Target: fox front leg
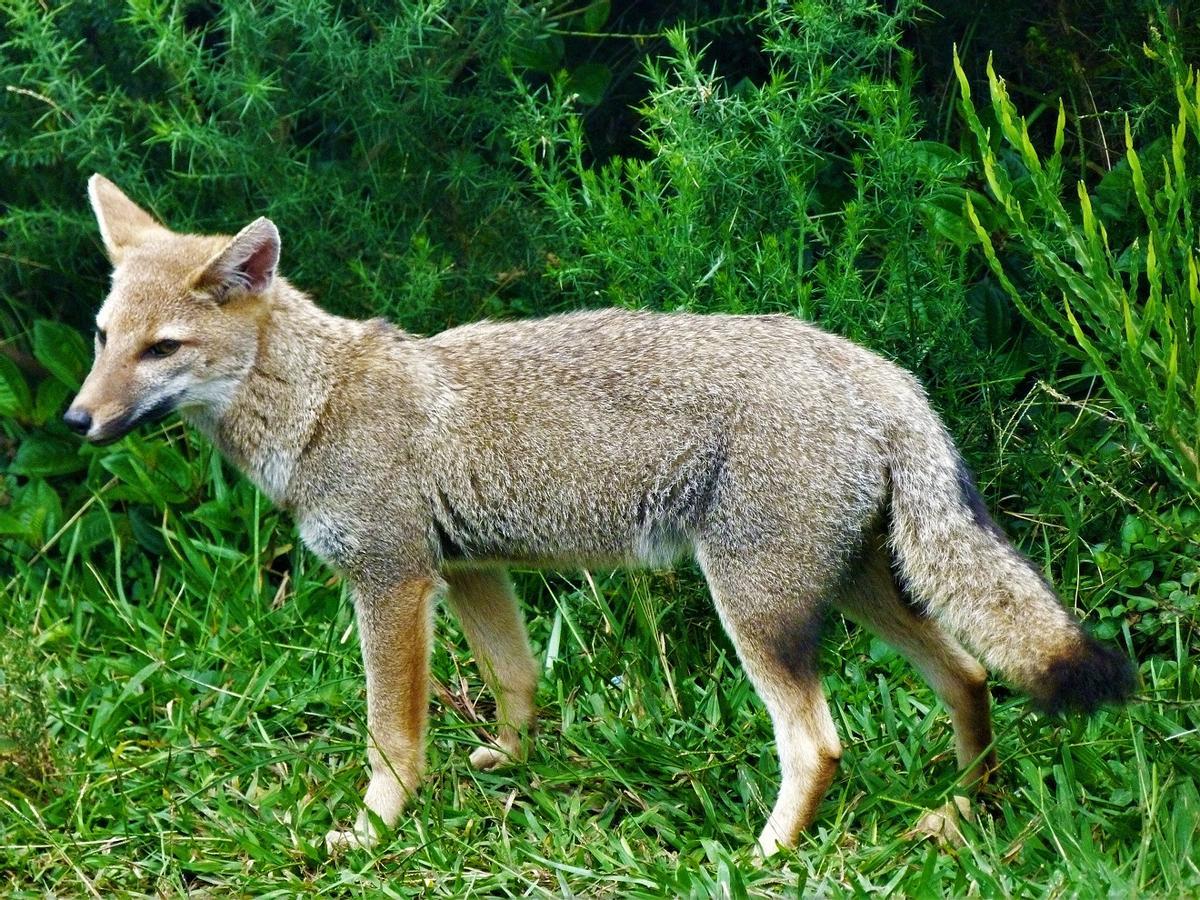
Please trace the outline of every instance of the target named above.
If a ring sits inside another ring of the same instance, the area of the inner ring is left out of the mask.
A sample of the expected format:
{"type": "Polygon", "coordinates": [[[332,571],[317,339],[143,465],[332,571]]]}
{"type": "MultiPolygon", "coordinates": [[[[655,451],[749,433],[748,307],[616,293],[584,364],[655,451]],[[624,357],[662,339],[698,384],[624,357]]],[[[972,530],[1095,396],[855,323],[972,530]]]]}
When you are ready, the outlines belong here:
{"type": "Polygon", "coordinates": [[[527,635],[509,574],[502,568],[484,568],[450,570],[443,573],[447,584],[446,603],[458,618],[483,678],[495,696],[497,704],[497,732],[494,745],[477,747],[470,755],[471,764],[477,769],[488,770],[519,760],[523,754],[523,736],[532,731],[536,714],[534,700],[538,676],[538,667],[530,649],[527,635]]]}
{"type": "Polygon", "coordinates": [[[395,824],[411,795],[418,786],[424,769],[432,627],[431,608],[436,579],[431,576],[406,579],[386,591],[356,587],[356,607],[367,687],[368,753],[371,773],[363,806],[352,829],[329,831],[325,840],[330,853],[348,847],[371,847],[379,840],[376,818],[389,828],[395,824]]]}

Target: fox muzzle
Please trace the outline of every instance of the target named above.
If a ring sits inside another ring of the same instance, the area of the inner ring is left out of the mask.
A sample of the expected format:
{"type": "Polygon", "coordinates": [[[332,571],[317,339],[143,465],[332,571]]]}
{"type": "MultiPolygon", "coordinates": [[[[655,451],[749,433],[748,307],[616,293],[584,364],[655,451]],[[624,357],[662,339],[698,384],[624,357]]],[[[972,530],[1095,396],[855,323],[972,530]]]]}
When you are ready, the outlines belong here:
{"type": "Polygon", "coordinates": [[[80,435],[85,435],[90,430],[92,423],[92,418],[90,413],[85,410],[79,409],[72,407],[67,410],[63,417],[63,421],[71,430],[80,435]]]}
{"type": "Polygon", "coordinates": [[[88,410],[73,406],[63,415],[63,420],[66,425],[89,442],[98,445],[105,445],[115,442],[140,425],[153,423],[161,420],[175,410],[180,398],[178,394],[172,394],[161,398],[148,407],[128,411],[109,422],[97,427],[92,415],[88,410]]]}

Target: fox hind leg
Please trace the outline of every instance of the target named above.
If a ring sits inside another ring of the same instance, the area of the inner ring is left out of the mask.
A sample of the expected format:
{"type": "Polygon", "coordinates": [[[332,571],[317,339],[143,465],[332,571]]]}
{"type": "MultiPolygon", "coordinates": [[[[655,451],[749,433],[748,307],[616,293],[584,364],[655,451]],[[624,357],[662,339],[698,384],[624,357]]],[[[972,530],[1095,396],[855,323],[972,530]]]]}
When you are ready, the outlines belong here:
{"type": "MultiPolygon", "coordinates": [[[[835,606],[853,621],[870,630],[905,656],[915,667],[950,711],[962,784],[969,789],[978,787],[996,767],[986,669],[937,623],[916,610],[902,595],[891,567],[889,553],[882,538],[875,538],[868,544],[859,569],[843,582],[834,598],[835,606]]],[[[930,835],[954,844],[963,842],[956,822],[960,815],[970,817],[966,797],[956,796],[953,801],[925,814],[912,832],[930,835]]]]}
{"type": "Polygon", "coordinates": [[[782,775],[778,796],[757,845],[764,858],[781,848],[794,846],[802,830],[810,824],[836,772],[842,750],[816,666],[821,623],[827,603],[821,592],[810,588],[794,575],[781,575],[778,570],[791,567],[788,553],[760,555],[757,560],[736,554],[702,553],[698,555],[723,625],[772,720],[782,775]]]}
{"type": "Polygon", "coordinates": [[[536,715],[534,697],[538,674],[537,666],[529,646],[527,634],[508,573],[502,567],[448,570],[443,576],[448,585],[445,602],[458,619],[484,680],[497,701],[497,732],[494,745],[477,747],[471,754],[470,761],[476,769],[486,770],[502,766],[521,757],[523,735],[531,729],[536,715]]]}
{"type": "Polygon", "coordinates": [[[958,765],[964,771],[963,782],[968,785],[982,781],[996,765],[992,742],[990,703],[986,669],[938,624],[915,609],[904,599],[896,582],[887,551],[881,540],[868,548],[858,572],[845,581],[835,596],[834,603],[847,617],[876,634],[909,660],[950,710],[954,732],[958,765]]]}

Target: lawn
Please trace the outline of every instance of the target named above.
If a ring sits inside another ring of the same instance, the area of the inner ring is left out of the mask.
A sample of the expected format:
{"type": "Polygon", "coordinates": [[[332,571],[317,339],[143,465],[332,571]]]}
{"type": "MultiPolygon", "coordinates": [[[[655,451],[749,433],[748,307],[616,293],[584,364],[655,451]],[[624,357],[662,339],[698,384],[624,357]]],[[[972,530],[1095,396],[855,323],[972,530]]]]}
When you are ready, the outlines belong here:
{"type": "Polygon", "coordinates": [[[340,581],[297,547],[292,525],[195,438],[171,424],[162,440],[133,438],[113,449],[86,451],[115,472],[130,455],[151,459],[141,490],[187,490],[198,504],[164,504],[159,521],[131,526],[106,510],[131,488],[114,476],[37,561],[19,561],[6,591],[0,712],[14,733],[0,753],[0,892],[65,896],[187,893],[482,896],[1183,896],[1200,891],[1196,673],[1193,625],[1183,615],[1174,619],[1174,653],[1140,661],[1141,687],[1135,704],[1086,719],[1048,719],[998,685],[995,710],[1001,768],[957,851],[905,835],[923,810],[945,803],[955,783],[948,715],[901,658],[835,616],[829,623],[822,661],[846,755],[816,823],[797,851],[759,865],[750,852],[779,778],[769,721],[718,626],[697,573],[521,573],[519,581],[542,674],[540,729],[527,762],[493,774],[472,771],[466,756],[486,732],[491,707],[452,618],[438,616],[428,782],[392,837],[376,849],[328,857],[323,833],[353,816],[365,779],[363,678],[351,608],[340,581]],[[182,472],[205,473],[181,486],[169,478],[182,472]]]}

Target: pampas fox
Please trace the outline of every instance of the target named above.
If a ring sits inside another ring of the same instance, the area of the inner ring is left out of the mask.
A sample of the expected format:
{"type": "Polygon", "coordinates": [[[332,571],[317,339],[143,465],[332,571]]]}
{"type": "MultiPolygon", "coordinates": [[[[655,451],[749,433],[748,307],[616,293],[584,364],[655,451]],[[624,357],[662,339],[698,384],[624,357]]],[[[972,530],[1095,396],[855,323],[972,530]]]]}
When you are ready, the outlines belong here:
{"type": "Polygon", "coordinates": [[[480,322],[421,339],[381,320],[353,321],[328,314],[276,273],[281,241],[275,225],[261,217],[232,237],[175,234],[97,174],[88,191],[113,268],[112,289],[96,317],[96,362],[64,419],[89,441],[113,441],[140,423],[177,410],[240,467],[267,496],[293,514],[306,546],[345,574],[353,589],[367,683],[370,779],[357,823],[326,838],[331,847],[375,842],[377,821],[393,826],[423,773],[432,606],[440,594],[458,618],[498,707],[498,738],[470,756],[483,769],[520,756],[522,735],[533,722],[537,670],[505,566],[660,565],[690,554],[700,563],[720,619],[773,721],[783,779],[758,844],[763,855],[791,845],[813,818],[842,752],[817,674],[818,634],[831,605],[905,653],[950,709],[963,778],[976,783],[994,763],[985,662],[1051,711],[1125,700],[1133,689],[1129,661],[1092,640],[991,520],[949,435],[912,375],[858,345],[786,316],[706,316],[605,310],[513,323],[480,322]]]}

